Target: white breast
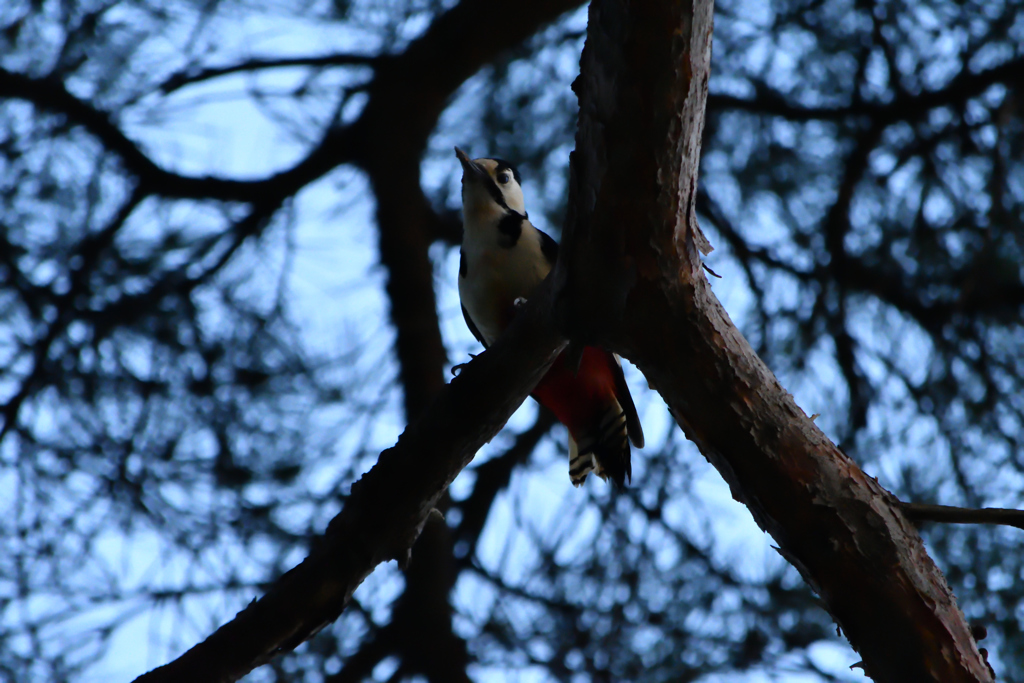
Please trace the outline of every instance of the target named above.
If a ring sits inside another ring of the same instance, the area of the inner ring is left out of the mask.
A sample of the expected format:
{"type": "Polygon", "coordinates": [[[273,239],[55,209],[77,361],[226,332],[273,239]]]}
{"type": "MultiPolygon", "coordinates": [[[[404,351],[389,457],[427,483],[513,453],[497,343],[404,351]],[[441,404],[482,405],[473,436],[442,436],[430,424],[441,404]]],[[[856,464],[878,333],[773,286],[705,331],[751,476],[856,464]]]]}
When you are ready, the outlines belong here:
{"type": "Polygon", "coordinates": [[[524,220],[522,233],[515,247],[505,248],[498,245],[496,229],[476,231],[467,230],[462,246],[467,272],[467,277],[459,277],[459,293],[463,305],[489,347],[504,329],[508,310],[516,298],[528,298],[551,269],[541,250],[540,234],[524,220]]]}

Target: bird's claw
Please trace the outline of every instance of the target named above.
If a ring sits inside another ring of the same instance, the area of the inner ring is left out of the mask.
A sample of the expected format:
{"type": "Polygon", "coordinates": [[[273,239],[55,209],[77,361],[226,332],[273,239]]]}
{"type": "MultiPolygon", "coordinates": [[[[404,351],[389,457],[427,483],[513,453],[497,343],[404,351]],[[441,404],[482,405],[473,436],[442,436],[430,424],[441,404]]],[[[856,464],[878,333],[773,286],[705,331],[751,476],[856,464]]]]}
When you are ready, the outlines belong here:
{"type": "MultiPolygon", "coordinates": [[[[455,365],[450,370],[453,377],[458,375],[458,374],[463,368],[469,364],[468,361],[467,363],[463,363],[455,365]]],[[[478,355],[470,353],[471,359],[475,359],[478,355]]]]}

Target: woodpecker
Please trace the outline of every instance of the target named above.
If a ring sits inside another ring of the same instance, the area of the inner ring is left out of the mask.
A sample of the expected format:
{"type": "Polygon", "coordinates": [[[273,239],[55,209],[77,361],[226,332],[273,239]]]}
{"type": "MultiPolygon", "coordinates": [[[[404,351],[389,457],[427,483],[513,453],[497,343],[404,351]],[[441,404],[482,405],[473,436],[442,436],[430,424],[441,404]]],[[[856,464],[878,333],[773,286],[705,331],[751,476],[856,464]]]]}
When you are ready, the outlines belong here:
{"type": "MultiPolygon", "coordinates": [[[[512,321],[518,306],[528,299],[553,267],[559,248],[554,239],[531,224],[525,209],[520,173],[503,159],[483,158],[472,160],[457,146],[454,151],[463,168],[462,191],[464,224],[458,280],[463,316],[472,334],[487,349],[512,321]]],[[[585,347],[577,370],[570,367],[564,355],[558,357],[531,395],[550,410],[569,431],[569,476],[575,487],[583,484],[590,471],[621,486],[631,477],[630,442],[637,448],[643,448],[644,434],[617,355],[596,347],[585,347]]]]}

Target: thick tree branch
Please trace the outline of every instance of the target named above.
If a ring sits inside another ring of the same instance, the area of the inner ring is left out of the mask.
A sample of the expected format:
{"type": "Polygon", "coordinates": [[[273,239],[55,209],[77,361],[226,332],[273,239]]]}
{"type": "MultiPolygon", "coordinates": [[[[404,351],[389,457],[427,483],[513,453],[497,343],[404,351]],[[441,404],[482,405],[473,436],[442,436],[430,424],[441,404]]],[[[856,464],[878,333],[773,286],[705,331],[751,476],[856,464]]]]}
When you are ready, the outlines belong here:
{"type": "Polygon", "coordinates": [[[476,483],[470,497],[458,504],[463,518],[453,535],[442,522],[428,523],[415,547],[407,578],[406,590],[396,603],[391,621],[372,635],[355,654],[347,659],[342,670],[326,679],[327,683],[355,683],[363,680],[380,661],[392,654],[400,654],[404,667],[446,683],[462,680],[466,675],[467,654],[464,643],[453,634],[450,622],[451,607],[447,599],[458,570],[471,566],[476,544],[496,494],[507,485],[513,469],[527,459],[539,441],[553,427],[554,419],[550,412],[542,409],[534,425],[520,434],[508,450],[476,469],[476,483]],[[438,559],[446,560],[452,571],[452,576],[428,576],[424,582],[422,574],[432,574],[437,571],[438,559]],[[452,561],[452,536],[457,544],[463,545],[457,563],[452,561]],[[440,625],[435,621],[440,614],[448,622],[440,625]],[[421,657],[429,652],[431,662],[423,662],[421,657]],[[425,569],[421,566],[425,558],[428,564],[425,569]],[[434,603],[425,605],[431,598],[434,603]]]}
{"type": "Polygon", "coordinates": [[[710,56],[711,3],[627,3],[620,0],[596,0],[591,6],[588,40],[577,85],[581,115],[572,168],[573,209],[572,242],[562,253],[572,259],[564,307],[598,315],[583,331],[605,338],[609,346],[634,362],[662,394],[679,424],[729,483],[736,498],[743,502],[819,595],[862,658],[866,672],[877,681],[991,681],[991,677],[950,590],[894,498],[831,443],[795,403],[733,325],[700,271],[700,239],[693,209],[710,56]],[[603,289],[604,307],[584,300],[581,284],[603,272],[613,274],[603,289]]]}
{"type": "Polygon", "coordinates": [[[469,364],[455,380],[441,391],[420,419],[410,425],[394,447],[382,453],[377,465],[355,483],[343,509],[315,544],[308,558],[279,579],[266,594],[180,658],[137,679],[141,683],[181,681],[232,682],[280,652],[294,648],[340,615],[357,587],[377,565],[390,559],[405,559],[437,500],[482,444],[494,436],[529,393],[566,343],[550,325],[551,289],[547,286],[529,302],[500,341],[469,364]]]}

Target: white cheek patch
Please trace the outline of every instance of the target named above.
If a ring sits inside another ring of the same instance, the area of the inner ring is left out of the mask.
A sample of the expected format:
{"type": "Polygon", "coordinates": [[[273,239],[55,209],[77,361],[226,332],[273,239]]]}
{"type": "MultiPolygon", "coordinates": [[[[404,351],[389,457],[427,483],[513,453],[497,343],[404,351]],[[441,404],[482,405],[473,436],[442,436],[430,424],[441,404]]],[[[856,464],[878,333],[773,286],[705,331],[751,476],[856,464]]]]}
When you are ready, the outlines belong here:
{"type": "Polygon", "coordinates": [[[498,220],[504,212],[503,208],[496,204],[484,188],[476,185],[463,193],[463,215],[465,224],[473,226],[487,225],[498,220]]]}

